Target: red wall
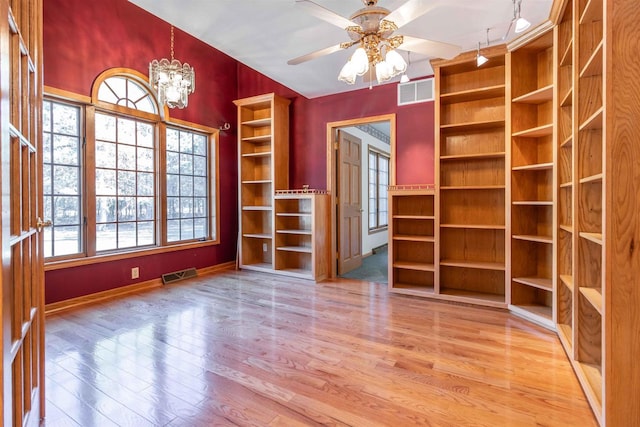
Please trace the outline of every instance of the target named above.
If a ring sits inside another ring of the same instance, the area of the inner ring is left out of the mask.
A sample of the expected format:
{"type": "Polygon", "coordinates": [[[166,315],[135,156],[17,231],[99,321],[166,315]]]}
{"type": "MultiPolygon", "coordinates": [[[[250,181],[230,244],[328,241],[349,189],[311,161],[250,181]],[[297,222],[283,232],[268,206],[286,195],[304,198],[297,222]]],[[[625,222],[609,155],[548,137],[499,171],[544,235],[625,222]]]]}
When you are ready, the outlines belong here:
{"type": "MultiPolygon", "coordinates": [[[[290,89],[268,78],[176,28],[175,33],[175,58],[192,65],[196,71],[196,92],[191,95],[187,109],[169,111],[172,117],[217,128],[225,122],[231,123],[231,131],[220,133],[220,245],[209,247],[50,271],[45,274],[46,302],[50,303],[160,277],[164,273],[191,267],[201,268],[230,261],[235,258],[237,234],[237,179],[236,110],[232,100],[265,93],[274,92],[291,100],[290,183],[292,188],[300,188],[304,183],[322,190],[326,185],[326,123],[395,112],[397,119],[397,184],[433,183],[433,103],[397,107],[396,85],[392,84],[309,100],[290,89]],[[140,266],[140,279],[130,280],[130,268],[140,266]]],[[[125,0],[45,0],[44,6],[44,85],[89,96],[93,82],[100,73],[114,67],[130,68],[147,75],[149,61],[169,56],[170,25],[125,0]]]]}

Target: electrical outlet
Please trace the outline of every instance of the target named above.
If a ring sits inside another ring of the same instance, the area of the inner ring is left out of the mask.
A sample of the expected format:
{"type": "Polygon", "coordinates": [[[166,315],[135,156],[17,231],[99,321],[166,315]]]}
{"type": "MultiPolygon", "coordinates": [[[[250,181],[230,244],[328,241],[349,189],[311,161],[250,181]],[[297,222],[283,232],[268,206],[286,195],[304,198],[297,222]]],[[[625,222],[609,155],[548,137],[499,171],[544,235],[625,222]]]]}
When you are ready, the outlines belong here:
{"type": "Polygon", "coordinates": [[[263,243],[263,252],[267,252],[268,248],[267,247],[267,243],[263,243]]]}
{"type": "Polygon", "coordinates": [[[131,268],[131,279],[135,279],[139,278],[139,267],[135,267],[131,268]]]}

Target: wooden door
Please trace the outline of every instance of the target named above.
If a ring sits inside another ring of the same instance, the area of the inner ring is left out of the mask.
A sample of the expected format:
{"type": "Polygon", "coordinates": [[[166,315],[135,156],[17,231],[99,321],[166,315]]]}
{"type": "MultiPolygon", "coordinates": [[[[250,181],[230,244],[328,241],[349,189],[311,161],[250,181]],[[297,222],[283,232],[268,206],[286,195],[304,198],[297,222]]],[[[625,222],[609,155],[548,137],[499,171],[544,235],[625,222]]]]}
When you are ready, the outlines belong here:
{"type": "Polygon", "coordinates": [[[344,274],[361,266],[362,262],[362,225],[361,170],[361,140],[343,131],[338,131],[338,165],[337,169],[339,194],[338,195],[338,274],[344,274]]]}
{"type": "Polygon", "coordinates": [[[42,141],[42,0],[0,0],[0,88],[2,95],[0,106],[0,132],[2,140],[0,155],[0,172],[2,190],[1,209],[2,268],[1,272],[2,330],[2,393],[1,418],[4,426],[23,426],[38,425],[44,414],[44,355],[43,264],[41,222],[39,218],[42,211],[42,161],[38,154],[42,141]]]}

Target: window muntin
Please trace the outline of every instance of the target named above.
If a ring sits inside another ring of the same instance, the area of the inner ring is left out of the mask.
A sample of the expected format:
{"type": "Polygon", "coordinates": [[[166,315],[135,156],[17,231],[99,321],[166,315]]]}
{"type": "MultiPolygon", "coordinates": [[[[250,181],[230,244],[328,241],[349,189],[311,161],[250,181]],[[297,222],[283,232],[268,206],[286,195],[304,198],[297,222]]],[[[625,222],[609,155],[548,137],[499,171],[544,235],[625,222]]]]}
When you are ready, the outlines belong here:
{"type": "Polygon", "coordinates": [[[388,203],[387,188],[389,184],[389,166],[390,160],[387,155],[373,150],[369,150],[368,159],[368,194],[369,210],[368,214],[369,218],[368,222],[370,232],[388,226],[388,203]]]}
{"type": "Polygon", "coordinates": [[[147,89],[142,86],[136,81],[125,76],[114,76],[105,79],[100,85],[98,89],[98,100],[101,101],[134,109],[150,113],[157,114],[157,110],[156,105],[147,89]]]}
{"type": "Polygon", "coordinates": [[[83,236],[82,224],[83,220],[81,174],[82,170],[81,155],[81,107],[63,103],[45,100],[43,104],[43,187],[44,217],[52,220],[52,226],[44,229],[44,257],[57,257],[82,253],[83,248],[82,242],[83,236]]]}

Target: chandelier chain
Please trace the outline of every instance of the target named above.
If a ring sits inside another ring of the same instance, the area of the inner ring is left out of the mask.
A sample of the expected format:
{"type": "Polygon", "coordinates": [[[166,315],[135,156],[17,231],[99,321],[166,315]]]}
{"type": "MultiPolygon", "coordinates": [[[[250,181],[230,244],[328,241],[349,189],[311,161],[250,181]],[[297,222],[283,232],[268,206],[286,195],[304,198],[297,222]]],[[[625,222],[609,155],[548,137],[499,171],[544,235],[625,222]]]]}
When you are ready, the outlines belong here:
{"type": "Polygon", "coordinates": [[[172,24],[171,26],[171,37],[170,42],[171,58],[172,62],[174,59],[174,28],[172,24]]]}

